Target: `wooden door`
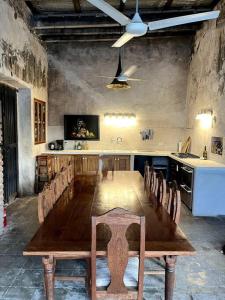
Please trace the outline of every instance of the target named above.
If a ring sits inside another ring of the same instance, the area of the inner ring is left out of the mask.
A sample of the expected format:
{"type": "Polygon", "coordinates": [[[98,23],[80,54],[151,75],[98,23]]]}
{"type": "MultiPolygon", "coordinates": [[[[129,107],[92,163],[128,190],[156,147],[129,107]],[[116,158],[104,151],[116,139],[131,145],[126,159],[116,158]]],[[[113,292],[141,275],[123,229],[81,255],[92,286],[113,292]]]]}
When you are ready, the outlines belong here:
{"type": "Polygon", "coordinates": [[[4,85],[0,85],[0,121],[2,128],[2,134],[1,149],[3,156],[3,161],[4,169],[3,167],[4,195],[4,202],[8,203],[14,200],[17,195],[18,189],[18,154],[17,131],[17,99],[16,90],[4,85]]]}
{"type": "Polygon", "coordinates": [[[117,155],[119,156],[114,156],[114,166],[116,171],[129,171],[130,169],[130,156],[122,155],[123,156],[117,155]]]}

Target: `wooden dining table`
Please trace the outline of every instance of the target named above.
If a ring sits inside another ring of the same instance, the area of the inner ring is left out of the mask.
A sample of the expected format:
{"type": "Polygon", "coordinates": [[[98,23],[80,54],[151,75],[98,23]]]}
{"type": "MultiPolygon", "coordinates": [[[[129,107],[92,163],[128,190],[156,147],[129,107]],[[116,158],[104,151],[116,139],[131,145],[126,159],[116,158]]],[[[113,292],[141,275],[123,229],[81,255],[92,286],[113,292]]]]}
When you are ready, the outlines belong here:
{"type": "MultiPolygon", "coordinates": [[[[146,230],[145,253],[145,258],[163,258],[165,262],[165,300],[171,300],[173,297],[173,293],[175,277],[175,269],[176,261],[178,256],[190,256],[195,254],[195,250],[190,243],[180,228],[174,223],[164,207],[160,205],[155,201],[154,197],[150,197],[144,188],[144,180],[140,173],[135,171],[117,171],[113,172],[108,172],[107,177],[86,175],[76,176],[74,181],[64,192],[48,215],[44,222],[24,250],[23,254],[27,256],[39,256],[43,257],[43,265],[44,269],[46,294],[48,299],[53,299],[54,291],[54,258],[69,258],[73,259],[80,258],[90,258],[91,254],[91,217],[101,215],[114,208],[119,207],[141,216],[145,215],[146,230]]],[[[105,225],[100,224],[97,229],[97,256],[106,256],[107,244],[110,238],[110,233],[105,225]]],[[[139,232],[137,225],[133,224],[128,228],[127,237],[129,244],[129,256],[134,256],[138,255],[139,245],[139,232]]]]}

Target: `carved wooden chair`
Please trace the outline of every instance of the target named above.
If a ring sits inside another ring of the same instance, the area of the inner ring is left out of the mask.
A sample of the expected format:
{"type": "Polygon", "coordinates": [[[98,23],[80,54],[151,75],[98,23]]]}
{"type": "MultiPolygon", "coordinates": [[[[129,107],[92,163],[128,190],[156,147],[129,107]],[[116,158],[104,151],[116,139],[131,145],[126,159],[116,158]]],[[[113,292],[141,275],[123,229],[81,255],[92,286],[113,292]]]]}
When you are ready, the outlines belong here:
{"type": "Polygon", "coordinates": [[[63,191],[61,190],[63,189],[62,186],[61,174],[57,174],[55,178],[54,177],[55,183],[55,189],[56,199],[57,201],[60,197],[63,191]]]}
{"type": "Polygon", "coordinates": [[[68,166],[68,181],[69,185],[73,180],[74,178],[74,169],[72,164],[70,163],[68,166]]]}
{"type": "Polygon", "coordinates": [[[52,208],[53,206],[52,191],[50,188],[49,184],[46,184],[44,187],[43,191],[38,194],[38,215],[39,223],[43,223],[44,221],[44,220],[52,208]]]}
{"type": "Polygon", "coordinates": [[[147,161],[145,161],[144,172],[144,182],[145,190],[148,185],[149,187],[150,182],[149,181],[150,177],[149,179],[149,167],[150,169],[149,162],[147,161]]]}
{"type": "MultiPolygon", "coordinates": [[[[178,225],[180,218],[181,202],[180,191],[176,182],[177,181],[173,181],[173,182],[169,184],[169,192],[167,196],[167,200],[165,197],[164,200],[166,200],[161,203],[160,204],[164,205],[167,210],[168,213],[174,222],[178,225]]],[[[146,275],[165,275],[165,271],[164,266],[160,266],[164,268],[160,270],[156,270],[146,271],[143,273],[146,275]]]]}
{"type": "Polygon", "coordinates": [[[106,178],[110,171],[113,177],[115,167],[114,164],[114,159],[113,157],[103,156],[105,157],[100,157],[99,164],[99,174],[102,175],[103,180],[105,178],[106,178]]]}
{"type": "Polygon", "coordinates": [[[157,203],[161,205],[165,205],[167,193],[167,187],[166,180],[162,172],[159,172],[158,174],[157,172],[156,179],[155,196],[157,200],[157,203]]]}
{"type": "Polygon", "coordinates": [[[176,224],[179,224],[180,219],[181,203],[181,198],[180,191],[176,182],[177,181],[174,181],[169,184],[169,194],[167,206],[167,210],[169,214],[173,220],[176,224]]]}
{"type": "Polygon", "coordinates": [[[121,208],[116,208],[103,215],[97,217],[95,216],[92,217],[92,232],[91,255],[91,290],[92,300],[99,298],[110,299],[135,299],[130,297],[136,295],[138,300],[141,300],[143,296],[143,286],[144,266],[145,244],[145,217],[134,215],[127,211],[121,208]],[[140,226],[140,250],[139,255],[138,278],[138,290],[135,292],[128,289],[124,283],[124,277],[126,268],[128,263],[129,249],[128,242],[126,238],[126,232],[129,226],[134,223],[139,224],[140,226]],[[96,226],[99,224],[105,224],[109,226],[111,233],[111,238],[107,246],[107,260],[111,279],[108,287],[104,291],[104,287],[96,289],[96,249],[97,239],[96,226]]]}

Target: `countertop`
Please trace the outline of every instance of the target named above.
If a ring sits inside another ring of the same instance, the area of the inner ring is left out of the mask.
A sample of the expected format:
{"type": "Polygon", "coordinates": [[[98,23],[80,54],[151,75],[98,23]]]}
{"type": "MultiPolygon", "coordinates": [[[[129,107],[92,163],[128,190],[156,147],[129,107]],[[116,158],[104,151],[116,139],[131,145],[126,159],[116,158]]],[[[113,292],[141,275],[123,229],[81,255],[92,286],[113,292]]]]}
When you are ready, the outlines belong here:
{"type": "Polygon", "coordinates": [[[166,156],[174,159],[175,160],[185,164],[193,168],[224,168],[225,170],[225,164],[219,163],[215,161],[209,160],[198,159],[188,158],[179,158],[171,154],[171,152],[167,151],[157,151],[135,150],[69,150],[55,151],[51,151],[49,150],[42,154],[60,155],[58,154],[67,155],[129,155],[133,156],[136,155],[157,156],[166,156]]]}

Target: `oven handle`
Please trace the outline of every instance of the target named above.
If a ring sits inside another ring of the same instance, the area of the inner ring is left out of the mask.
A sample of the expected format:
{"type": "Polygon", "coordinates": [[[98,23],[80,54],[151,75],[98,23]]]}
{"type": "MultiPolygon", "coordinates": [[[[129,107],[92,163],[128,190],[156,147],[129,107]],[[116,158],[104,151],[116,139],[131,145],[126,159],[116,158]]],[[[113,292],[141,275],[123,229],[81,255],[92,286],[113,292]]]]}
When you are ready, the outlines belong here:
{"type": "Polygon", "coordinates": [[[182,166],[181,169],[190,174],[194,173],[193,172],[193,169],[189,168],[185,166],[182,166]]]}
{"type": "Polygon", "coordinates": [[[181,184],[180,187],[185,191],[190,194],[192,193],[192,190],[186,185],[181,184]]]}

